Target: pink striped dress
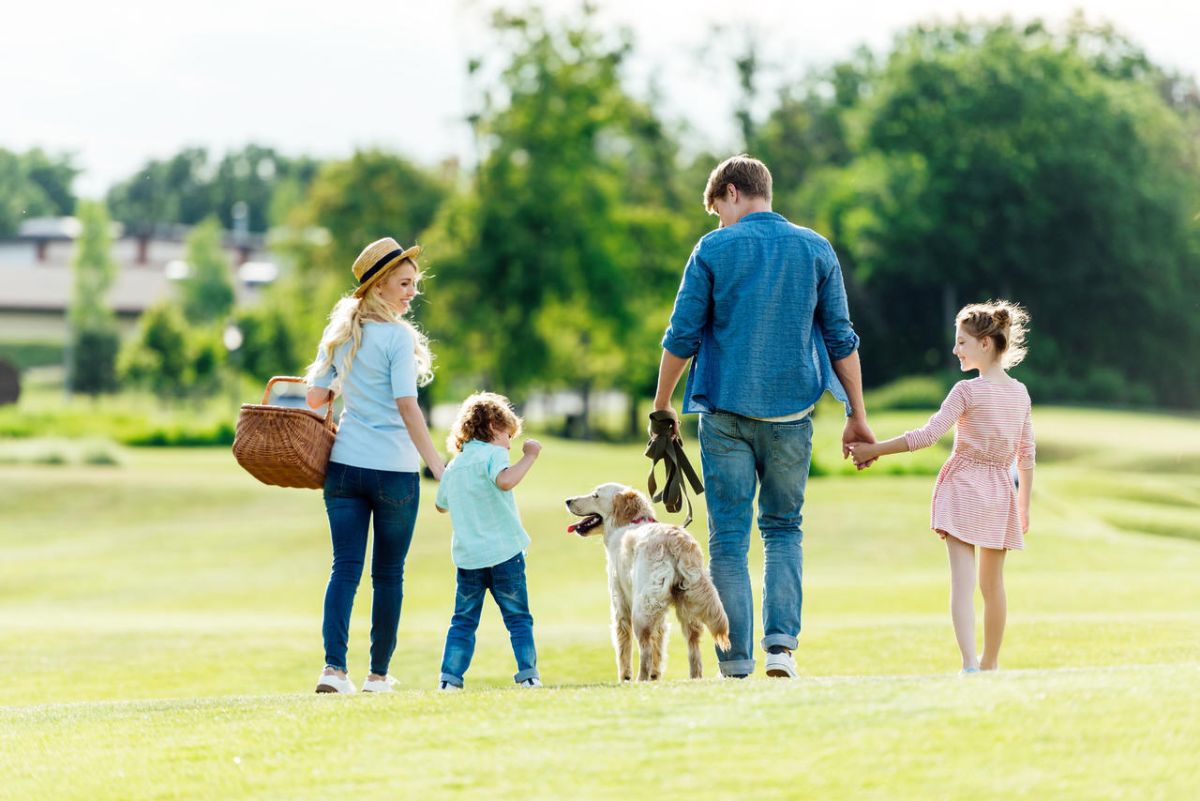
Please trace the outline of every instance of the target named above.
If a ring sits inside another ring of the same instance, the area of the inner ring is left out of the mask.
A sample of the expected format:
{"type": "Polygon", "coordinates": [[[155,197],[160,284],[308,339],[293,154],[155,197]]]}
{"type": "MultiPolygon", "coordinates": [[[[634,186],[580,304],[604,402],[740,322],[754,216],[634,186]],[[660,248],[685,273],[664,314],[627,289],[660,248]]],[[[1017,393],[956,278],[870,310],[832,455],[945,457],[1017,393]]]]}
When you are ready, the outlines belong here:
{"type": "Polygon", "coordinates": [[[1031,401],[1025,386],[1015,379],[1001,384],[980,377],[957,382],[939,409],[922,428],[904,433],[904,438],[909,451],[934,445],[953,425],[957,424],[952,453],[939,472],[933,493],[931,529],[943,535],[949,534],[966,543],[993,549],[1024,549],[1015,488],[1009,471],[1015,460],[1019,469],[1032,469],[1035,462],[1035,448],[1031,417],[1031,401]]]}

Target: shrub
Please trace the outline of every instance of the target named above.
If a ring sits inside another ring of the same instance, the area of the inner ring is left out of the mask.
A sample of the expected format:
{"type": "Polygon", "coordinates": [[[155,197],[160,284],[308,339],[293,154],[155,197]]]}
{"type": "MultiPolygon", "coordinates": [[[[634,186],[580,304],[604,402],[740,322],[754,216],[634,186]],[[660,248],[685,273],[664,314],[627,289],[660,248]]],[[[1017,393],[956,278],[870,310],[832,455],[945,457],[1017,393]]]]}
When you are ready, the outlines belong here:
{"type": "Polygon", "coordinates": [[[20,372],[31,367],[56,366],[64,364],[64,345],[56,343],[30,341],[32,342],[14,342],[0,343],[0,360],[7,361],[15,365],[20,372]]]}
{"type": "Polygon", "coordinates": [[[928,410],[937,409],[945,398],[948,388],[943,379],[929,375],[916,375],[901,378],[888,384],[865,393],[865,399],[868,410],[872,411],[885,410],[928,410]]]}

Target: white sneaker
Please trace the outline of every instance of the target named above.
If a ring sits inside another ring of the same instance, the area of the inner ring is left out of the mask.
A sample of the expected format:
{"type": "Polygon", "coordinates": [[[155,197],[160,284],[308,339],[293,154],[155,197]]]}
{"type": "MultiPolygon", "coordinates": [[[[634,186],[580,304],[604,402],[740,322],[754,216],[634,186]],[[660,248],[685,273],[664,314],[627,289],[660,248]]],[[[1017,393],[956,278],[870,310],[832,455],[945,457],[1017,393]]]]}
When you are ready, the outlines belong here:
{"type": "Polygon", "coordinates": [[[365,679],[362,688],[362,692],[390,693],[395,692],[393,687],[397,682],[392,676],[388,675],[383,679],[377,679],[373,680],[369,678],[365,679]]]}
{"type": "Polygon", "coordinates": [[[447,681],[441,681],[439,687],[439,691],[444,692],[459,692],[465,689],[461,686],[453,684],[447,681]]]}
{"type": "Polygon", "coordinates": [[[538,677],[530,677],[518,683],[518,686],[525,688],[539,688],[543,686],[538,677]]]}
{"type": "Polygon", "coordinates": [[[337,674],[322,673],[314,690],[318,693],[356,693],[356,688],[352,681],[347,677],[343,678],[336,675],[337,674]]]}
{"type": "Polygon", "coordinates": [[[765,661],[766,675],[771,677],[788,678],[796,678],[798,675],[794,657],[790,651],[784,651],[780,653],[768,653],[765,661]]]}

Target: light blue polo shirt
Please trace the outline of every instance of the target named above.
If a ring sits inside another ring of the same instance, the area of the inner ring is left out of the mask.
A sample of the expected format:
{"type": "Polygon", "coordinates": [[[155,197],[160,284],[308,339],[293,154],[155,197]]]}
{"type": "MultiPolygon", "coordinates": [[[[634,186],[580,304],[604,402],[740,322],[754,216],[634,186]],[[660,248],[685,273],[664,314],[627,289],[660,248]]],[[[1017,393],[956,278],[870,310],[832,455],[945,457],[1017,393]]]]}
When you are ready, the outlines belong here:
{"type": "MultiPolygon", "coordinates": [[[[343,409],[330,459],[341,464],[386,471],[418,472],[420,467],[419,455],[399,413],[394,399],[417,396],[415,338],[407,325],[364,320],[361,344],[342,386],[343,409]]],[[[331,388],[351,342],[347,341],[335,348],[332,366],[312,382],[314,387],[331,388]]]]}
{"type": "Polygon", "coordinates": [[[436,506],[449,511],[453,528],[452,555],[455,565],[462,569],[477,569],[495,566],[528,549],[531,540],[521,524],[513,491],[502,491],[495,483],[496,478],[509,464],[508,449],[478,440],[470,440],[464,444],[462,452],[445,468],[436,497],[436,506]]]}

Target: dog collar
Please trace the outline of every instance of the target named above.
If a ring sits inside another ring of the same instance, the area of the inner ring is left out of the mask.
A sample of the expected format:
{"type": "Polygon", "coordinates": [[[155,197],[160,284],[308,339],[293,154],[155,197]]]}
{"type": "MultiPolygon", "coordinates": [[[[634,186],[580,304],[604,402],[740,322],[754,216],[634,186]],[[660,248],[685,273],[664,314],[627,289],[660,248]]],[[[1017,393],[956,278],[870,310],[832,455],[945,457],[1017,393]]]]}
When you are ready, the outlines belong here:
{"type": "Polygon", "coordinates": [[[640,517],[631,521],[629,525],[636,525],[644,523],[654,523],[658,522],[652,517],[640,517]]]}

